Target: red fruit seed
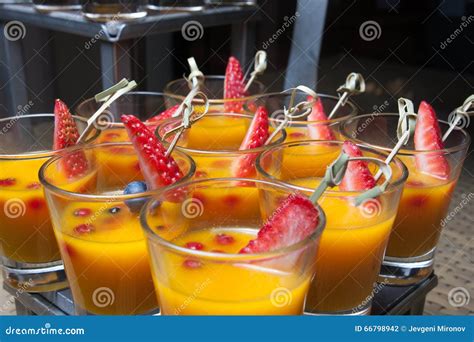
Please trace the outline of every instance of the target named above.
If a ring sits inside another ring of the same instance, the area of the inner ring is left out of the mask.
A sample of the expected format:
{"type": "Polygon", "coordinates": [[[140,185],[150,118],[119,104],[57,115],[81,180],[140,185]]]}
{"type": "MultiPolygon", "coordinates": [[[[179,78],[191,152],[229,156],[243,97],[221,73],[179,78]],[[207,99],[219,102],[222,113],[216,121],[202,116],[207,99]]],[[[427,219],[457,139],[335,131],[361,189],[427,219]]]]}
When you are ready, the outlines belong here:
{"type": "Polygon", "coordinates": [[[94,231],[95,229],[93,225],[89,224],[80,224],[74,228],[74,232],[80,235],[90,233],[94,231]]]}
{"type": "Polygon", "coordinates": [[[221,233],[223,234],[217,234],[216,238],[216,242],[221,245],[228,245],[234,243],[235,241],[234,237],[233,237],[229,235],[225,234],[221,233]]]}
{"type": "Polygon", "coordinates": [[[73,215],[77,217],[86,217],[92,214],[92,210],[88,208],[79,208],[74,211],[73,215]]]}
{"type": "Polygon", "coordinates": [[[4,179],[0,179],[0,186],[4,186],[4,187],[8,186],[12,186],[16,184],[16,179],[14,178],[8,178],[4,179]]]}
{"type": "Polygon", "coordinates": [[[185,245],[186,248],[194,250],[201,250],[205,247],[204,246],[202,243],[198,242],[187,242],[185,245]]]}

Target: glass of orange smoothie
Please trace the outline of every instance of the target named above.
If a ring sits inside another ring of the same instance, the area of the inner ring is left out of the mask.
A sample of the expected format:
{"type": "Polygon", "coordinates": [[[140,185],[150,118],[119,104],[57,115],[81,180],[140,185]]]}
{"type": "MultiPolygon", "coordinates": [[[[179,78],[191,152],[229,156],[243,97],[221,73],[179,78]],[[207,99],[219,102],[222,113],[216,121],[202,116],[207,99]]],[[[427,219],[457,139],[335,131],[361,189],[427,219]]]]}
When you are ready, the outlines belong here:
{"type": "MultiPolygon", "coordinates": [[[[453,192],[462,169],[463,164],[470,141],[470,137],[463,129],[455,128],[444,143],[445,148],[440,150],[424,151],[415,150],[413,139],[396,154],[408,168],[409,176],[404,188],[393,230],[389,240],[380,277],[381,282],[397,285],[407,285],[416,283],[428,277],[432,272],[435,251],[442,229],[449,221],[446,217],[453,192]],[[417,166],[417,160],[428,160],[434,156],[440,157],[446,161],[448,168],[445,177],[441,177],[426,173],[417,166]]],[[[340,131],[349,139],[369,145],[374,148],[385,151],[390,151],[395,145],[397,141],[396,133],[399,115],[394,113],[378,113],[359,116],[343,123],[340,131]]],[[[449,128],[449,123],[437,120],[442,134],[449,128]]]]}
{"type": "MultiPolygon", "coordinates": [[[[225,112],[227,108],[238,108],[232,112],[244,114],[245,113],[253,112],[251,108],[250,110],[244,105],[249,102],[255,95],[264,94],[265,88],[263,84],[257,80],[253,81],[247,91],[247,96],[236,98],[224,98],[224,94],[225,76],[213,75],[206,75],[204,81],[199,89],[201,91],[209,98],[209,112],[214,113],[225,112]]],[[[163,90],[168,106],[172,106],[181,103],[191,90],[190,86],[187,80],[183,78],[172,81],[167,84],[163,90]]],[[[200,101],[196,101],[197,106],[200,101]]]]}
{"type": "MultiPolygon", "coordinates": [[[[206,114],[204,118],[194,123],[190,129],[186,130],[180,139],[175,149],[184,152],[192,157],[196,163],[196,177],[203,178],[236,177],[243,174],[250,178],[255,177],[256,173],[253,163],[250,165],[248,170],[241,170],[238,166],[238,161],[247,158],[255,158],[261,152],[270,146],[276,145],[284,141],[286,137],[285,130],[278,132],[274,138],[265,146],[242,150],[239,149],[251,124],[253,115],[230,113],[213,113],[206,114]]],[[[181,124],[181,118],[173,118],[166,120],[157,127],[156,133],[159,139],[166,145],[173,136],[167,138],[166,133],[181,124]]],[[[270,126],[268,131],[273,132],[270,126]]]]}
{"type": "MultiPolygon", "coordinates": [[[[67,287],[67,282],[57,243],[55,238],[42,188],[38,178],[38,172],[41,166],[50,158],[61,151],[52,151],[55,119],[54,114],[33,114],[0,119],[0,246],[4,278],[9,285],[31,292],[38,292],[51,291],[67,287]]],[[[80,132],[86,127],[85,119],[73,117],[80,132]]],[[[86,141],[91,142],[97,138],[98,131],[94,131],[86,141]]]]}
{"type": "MultiPolygon", "coordinates": [[[[124,189],[132,182],[143,181],[142,173],[136,169],[110,170],[110,164],[104,158],[116,158],[112,151],[121,149],[137,162],[138,157],[131,143],[107,143],[98,145],[93,145],[74,150],[84,154],[87,159],[88,170],[72,181],[81,182],[87,179],[88,187],[70,189],[71,179],[63,180],[61,164],[74,152],[61,155],[47,162],[40,171],[40,180],[44,187],[54,229],[78,314],[128,315],[149,313],[158,308],[151,275],[144,235],[139,222],[139,211],[149,195],[146,190],[125,195],[124,189]],[[108,181],[111,174],[115,174],[121,181],[113,184],[108,181]]],[[[192,178],[195,168],[192,158],[176,150],[172,155],[183,172],[183,181],[192,178]]]]}
{"type": "MultiPolygon", "coordinates": [[[[382,194],[375,198],[365,200],[361,205],[357,206],[354,200],[366,190],[349,191],[336,187],[326,190],[318,202],[326,214],[326,228],[322,235],[317,260],[316,274],[309,291],[305,309],[308,313],[321,314],[344,314],[349,315],[369,313],[374,286],[377,279],[385,250],[395,217],[403,185],[407,175],[407,170],[399,160],[395,159],[390,165],[393,175],[388,186],[382,194]]],[[[282,144],[264,151],[257,159],[257,170],[260,178],[278,182],[292,189],[309,194],[317,187],[325,173],[327,167],[340,154],[343,143],[335,141],[300,141],[282,144]]],[[[369,148],[359,146],[362,156],[384,160],[386,155],[369,148]]],[[[374,164],[370,163],[367,167],[374,176],[378,167],[374,164]]],[[[355,182],[364,182],[356,179],[355,182]]],[[[380,184],[383,178],[376,184],[380,184]]]]}
{"type": "Polygon", "coordinates": [[[319,220],[310,236],[270,252],[246,253],[242,249],[260,234],[259,229],[267,219],[293,191],[281,185],[266,181],[244,178],[199,179],[178,185],[157,193],[142,210],[141,219],[147,238],[152,266],[152,271],[161,311],[165,315],[298,315],[303,313],[304,302],[314,271],[319,238],[324,226],[324,215],[318,206],[313,207],[319,214],[319,220]],[[248,200],[258,202],[257,210],[249,210],[248,200]],[[228,200],[216,203],[216,197],[228,200]]]}

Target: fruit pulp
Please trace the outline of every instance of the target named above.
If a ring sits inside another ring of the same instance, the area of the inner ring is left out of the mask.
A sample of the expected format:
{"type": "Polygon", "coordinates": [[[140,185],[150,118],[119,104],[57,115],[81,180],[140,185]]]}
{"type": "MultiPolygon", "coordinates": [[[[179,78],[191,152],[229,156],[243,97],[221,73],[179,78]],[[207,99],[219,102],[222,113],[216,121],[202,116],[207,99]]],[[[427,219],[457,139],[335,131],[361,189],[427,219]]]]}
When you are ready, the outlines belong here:
{"type": "MultiPolygon", "coordinates": [[[[295,274],[258,266],[258,262],[235,262],[198,258],[170,252],[158,256],[160,265],[156,270],[154,279],[156,286],[162,313],[168,315],[294,315],[302,313],[304,300],[309,284],[311,275],[303,276],[295,274]]],[[[257,233],[257,229],[233,228],[225,227],[199,230],[187,232],[171,241],[174,245],[219,253],[238,253],[257,233]]]]}
{"type": "Polygon", "coordinates": [[[392,233],[388,243],[386,255],[392,257],[404,258],[424,255],[435,248],[440,237],[442,226],[442,221],[446,216],[454,189],[456,184],[456,180],[442,180],[417,171],[413,158],[405,158],[401,157],[402,161],[406,164],[409,170],[409,174],[408,179],[404,187],[392,233]]]}
{"type": "MultiPolygon", "coordinates": [[[[387,215],[388,210],[384,210],[384,203],[382,197],[366,203],[367,207],[354,205],[353,198],[345,197],[342,191],[340,196],[323,196],[319,202],[326,216],[326,227],[323,231],[317,256],[315,277],[308,294],[306,309],[313,312],[328,313],[342,312],[353,310],[370,300],[374,284],[380,271],[380,267],[391,230],[396,214],[387,215]]],[[[293,184],[315,189],[319,182],[317,178],[304,178],[290,181],[293,184]]],[[[337,191],[337,187],[332,190],[337,191]]]]}
{"type": "Polygon", "coordinates": [[[66,206],[62,212],[55,230],[72,293],[75,300],[75,305],[92,314],[117,315],[143,314],[151,311],[157,307],[156,298],[152,281],[145,239],[139,221],[138,213],[132,213],[123,202],[93,202],[73,203],[66,206]]]}

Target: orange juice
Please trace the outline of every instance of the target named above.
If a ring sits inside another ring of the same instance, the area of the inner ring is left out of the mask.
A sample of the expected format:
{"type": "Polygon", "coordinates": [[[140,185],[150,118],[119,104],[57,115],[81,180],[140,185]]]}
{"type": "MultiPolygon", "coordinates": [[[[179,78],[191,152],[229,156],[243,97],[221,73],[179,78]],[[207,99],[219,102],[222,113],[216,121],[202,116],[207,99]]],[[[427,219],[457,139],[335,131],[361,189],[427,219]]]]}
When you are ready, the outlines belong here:
{"type": "MultiPolygon", "coordinates": [[[[156,274],[154,279],[163,315],[203,315],[210,314],[217,315],[221,314],[232,315],[270,315],[277,314],[290,315],[301,314],[305,295],[309,286],[309,278],[301,279],[293,274],[280,272],[255,265],[241,263],[240,265],[223,262],[213,262],[202,259],[198,260],[175,254],[165,254],[161,262],[168,264],[173,271],[173,276],[156,274]],[[278,295],[287,296],[286,303],[282,303],[278,295]]],[[[253,229],[214,228],[210,229],[188,232],[172,241],[175,245],[220,253],[236,253],[255,237],[257,231],[253,229]]]]}
{"type": "Polygon", "coordinates": [[[69,282],[75,301],[76,306],[90,313],[97,314],[121,314],[126,315],[147,313],[156,308],[157,304],[151,277],[145,241],[139,222],[138,214],[130,212],[123,202],[109,202],[79,202],[68,205],[63,211],[55,230],[61,250],[69,282]]]}
{"type": "Polygon", "coordinates": [[[21,262],[32,263],[44,263],[59,260],[60,256],[49,217],[47,206],[43,196],[43,191],[38,179],[38,171],[46,159],[38,159],[2,161],[0,166],[0,244],[4,255],[10,259],[21,262]]]}
{"type": "MultiPolygon", "coordinates": [[[[376,281],[394,219],[396,214],[388,215],[383,211],[384,203],[379,199],[374,199],[359,207],[355,206],[352,198],[346,197],[342,191],[340,196],[335,195],[323,196],[319,202],[326,215],[327,223],[326,228],[322,235],[316,265],[316,276],[309,291],[305,309],[314,312],[345,312],[361,306],[365,302],[370,302],[373,286],[376,281]]],[[[319,180],[312,178],[290,180],[290,183],[300,186],[311,188],[317,188],[319,180]]],[[[337,192],[337,187],[332,190],[337,192]]]]}
{"type": "Polygon", "coordinates": [[[417,170],[414,164],[413,158],[401,158],[409,169],[410,174],[407,182],[404,188],[400,202],[398,212],[387,248],[387,255],[391,257],[396,257],[403,258],[423,255],[431,251],[437,244],[442,229],[441,224],[447,213],[451,199],[452,194],[456,184],[456,180],[452,180],[444,181],[422,173],[417,170]]]}

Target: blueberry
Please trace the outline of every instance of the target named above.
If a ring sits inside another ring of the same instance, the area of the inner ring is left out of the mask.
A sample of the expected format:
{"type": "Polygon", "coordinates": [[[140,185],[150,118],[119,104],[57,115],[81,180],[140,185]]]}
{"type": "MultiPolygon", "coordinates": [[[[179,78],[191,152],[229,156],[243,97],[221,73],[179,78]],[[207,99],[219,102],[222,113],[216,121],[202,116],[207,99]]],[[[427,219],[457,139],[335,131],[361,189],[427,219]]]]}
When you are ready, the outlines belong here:
{"type": "MultiPolygon", "coordinates": [[[[125,189],[124,192],[125,195],[134,194],[143,192],[147,191],[147,187],[146,183],[139,181],[135,181],[128,184],[125,189]]],[[[133,198],[135,199],[126,200],[125,203],[129,208],[131,212],[139,212],[141,208],[146,202],[146,198],[133,198]]]]}
{"type": "Polygon", "coordinates": [[[116,214],[120,212],[121,208],[119,207],[113,207],[109,209],[109,213],[114,214],[116,214]]]}

